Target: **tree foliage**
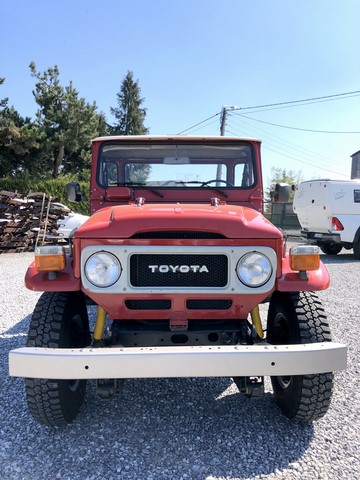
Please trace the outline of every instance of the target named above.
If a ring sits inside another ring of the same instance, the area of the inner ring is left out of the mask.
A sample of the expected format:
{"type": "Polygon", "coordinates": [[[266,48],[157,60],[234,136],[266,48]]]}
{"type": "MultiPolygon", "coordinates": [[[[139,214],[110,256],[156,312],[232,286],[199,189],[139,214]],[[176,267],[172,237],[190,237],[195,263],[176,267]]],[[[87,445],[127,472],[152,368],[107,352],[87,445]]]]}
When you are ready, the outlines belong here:
{"type": "MultiPolygon", "coordinates": [[[[35,80],[33,95],[38,108],[34,119],[22,117],[13,106],[9,106],[9,99],[0,95],[0,170],[1,188],[27,192],[35,189],[60,198],[62,202],[66,203],[64,184],[69,181],[80,180],[85,191],[89,183],[91,152],[91,138],[112,134],[145,134],[149,131],[144,125],[147,110],[141,107],[144,100],[140,95],[139,81],[134,81],[132,72],[127,72],[117,96],[117,107],[111,109],[118,123],[112,127],[108,124],[105,115],[97,110],[96,102],[90,103],[82,98],[71,82],[65,86],[61,84],[59,68],[55,65],[42,72],[37,70],[35,63],[31,62],[29,66],[31,75],[35,80]]],[[[139,171],[135,169],[132,176],[143,182],[148,172],[143,170],[139,171]]],[[[80,206],[82,211],[87,211],[88,206],[85,204],[80,206]]],[[[0,88],[6,80],[0,77],[0,88]]]]}
{"type": "MultiPolygon", "coordinates": [[[[72,181],[78,181],[77,176],[67,175],[61,175],[55,179],[51,178],[17,177],[13,178],[7,177],[1,178],[1,189],[9,191],[16,191],[26,195],[32,192],[43,192],[52,197],[52,201],[57,201],[68,206],[71,210],[74,209],[74,204],[68,201],[66,193],[66,184],[72,181]]],[[[84,193],[84,201],[76,203],[75,212],[89,215],[89,178],[79,181],[81,191],[84,193]]]]}
{"type": "Polygon", "coordinates": [[[97,107],[95,102],[90,104],[83,98],[79,98],[79,92],[73,87],[72,82],[64,88],[60,84],[58,67],[49,68],[43,73],[36,71],[35,62],[30,62],[31,75],[37,80],[33,94],[38,105],[37,122],[46,134],[45,150],[52,165],[52,177],[57,177],[62,170],[66,173],[70,172],[79,173],[90,164],[90,140],[98,135],[100,130],[104,130],[104,117],[96,111],[97,107]]]}
{"type": "MultiPolygon", "coordinates": [[[[270,186],[268,190],[265,195],[265,199],[266,203],[265,208],[265,213],[269,213],[271,210],[271,197],[270,192],[274,191],[277,183],[285,183],[291,186],[300,183],[302,180],[302,172],[300,171],[296,172],[292,170],[288,170],[275,167],[271,167],[271,175],[270,186]]],[[[295,191],[291,191],[290,196],[289,202],[293,202],[294,192],[295,191]]]]}
{"type": "MultiPolygon", "coordinates": [[[[97,136],[109,134],[109,129],[104,114],[97,111],[96,102],[90,103],[80,97],[79,93],[73,86],[71,81],[65,88],[60,82],[60,73],[57,65],[42,72],[37,71],[35,63],[31,62],[29,66],[31,74],[36,79],[35,88],[33,94],[38,107],[34,121],[27,117],[23,118],[14,108],[9,106],[7,98],[0,98],[0,177],[50,178],[71,173],[82,177],[90,167],[91,153],[91,139],[97,136]]],[[[6,79],[0,78],[0,87],[6,79]]]]}
{"type": "MultiPolygon", "coordinates": [[[[2,108],[6,106],[8,102],[8,98],[3,98],[5,99],[0,99],[0,108],[2,108]]],[[[5,82],[5,78],[1,78],[0,76],[0,85],[1,85],[5,82]]]]}
{"type": "MultiPolygon", "coordinates": [[[[8,189],[14,180],[14,189],[19,189],[20,184],[27,189],[32,185],[41,186],[42,180],[47,189],[52,189],[52,183],[48,179],[54,178],[61,183],[69,178],[89,180],[89,172],[91,156],[91,138],[110,134],[131,135],[139,135],[149,133],[144,124],[146,109],[142,107],[143,101],[138,80],[134,80],[132,72],[128,71],[124,78],[117,96],[117,106],[110,111],[118,122],[112,127],[108,125],[105,115],[97,110],[96,102],[90,103],[82,98],[71,82],[65,86],[61,84],[59,68],[55,65],[42,72],[37,70],[35,63],[31,62],[29,66],[31,75],[35,80],[34,99],[38,107],[35,119],[23,118],[13,106],[9,106],[9,99],[0,96],[0,175],[2,186],[6,183],[8,189]]],[[[145,181],[149,170],[134,167],[130,177],[135,181],[145,181]]],[[[0,86],[5,82],[5,78],[0,78],[0,86]]]]}
{"type": "MultiPolygon", "coordinates": [[[[271,172],[270,191],[274,191],[276,183],[286,183],[290,185],[296,185],[302,181],[302,172],[300,171],[296,172],[292,170],[288,170],[276,167],[272,167],[271,172]]],[[[290,197],[290,202],[292,202],[293,196],[293,191],[290,197]]]]}
{"type": "Polygon", "coordinates": [[[112,127],[112,133],[116,135],[143,135],[148,133],[148,129],[144,125],[146,114],[146,109],[142,107],[144,100],[141,96],[141,91],[138,80],[135,81],[133,77],[133,72],[128,71],[122,82],[120,89],[116,96],[117,100],[117,107],[109,109],[117,120],[116,124],[112,127]]]}
{"type": "MultiPolygon", "coordinates": [[[[38,171],[42,171],[43,165],[38,154],[41,142],[45,137],[39,126],[32,122],[30,118],[24,118],[16,111],[14,107],[9,107],[7,98],[0,100],[0,177],[10,175],[14,176],[27,173],[34,174],[38,171]],[[37,156],[37,162],[34,161],[37,156]]],[[[4,81],[4,79],[0,79],[0,86],[4,81]]]]}
{"type": "MultiPolygon", "coordinates": [[[[117,107],[109,109],[118,122],[111,128],[112,135],[144,135],[148,133],[148,129],[143,125],[146,117],[146,109],[141,107],[145,99],[141,97],[141,91],[138,80],[134,81],[133,72],[128,71],[121,84],[120,89],[116,96],[117,100],[117,107]]],[[[146,181],[152,166],[141,164],[128,164],[126,176],[129,181],[142,183],[146,181]]]]}

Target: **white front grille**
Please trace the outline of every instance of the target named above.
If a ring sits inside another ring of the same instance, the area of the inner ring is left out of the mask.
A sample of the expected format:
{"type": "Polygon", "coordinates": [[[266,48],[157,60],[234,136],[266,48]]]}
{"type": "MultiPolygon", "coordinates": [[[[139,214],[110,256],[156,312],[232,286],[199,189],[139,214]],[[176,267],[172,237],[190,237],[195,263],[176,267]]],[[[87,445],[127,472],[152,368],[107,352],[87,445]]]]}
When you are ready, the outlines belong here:
{"type": "Polygon", "coordinates": [[[81,261],[82,282],[87,291],[107,294],[122,293],[127,295],[133,293],[176,293],[227,294],[251,294],[266,293],[273,288],[276,276],[276,255],[274,250],[268,247],[258,247],[186,246],[103,246],[87,246],[82,252],[81,261]],[[123,271],[118,281],[112,286],[105,288],[96,287],[89,282],[84,273],[85,264],[90,255],[100,251],[107,251],[117,256],[121,263],[123,271]],[[245,254],[254,251],[259,252],[267,256],[271,262],[273,269],[271,277],[265,285],[255,288],[248,287],[241,283],[236,274],[236,267],[239,260],[245,254]],[[131,271],[138,268],[136,259],[142,257],[145,261],[140,268],[147,274],[131,271]],[[216,270],[216,264],[221,268],[221,272],[216,270]],[[222,271],[226,262],[226,272],[222,271]],[[145,275],[143,279],[138,275],[145,275]],[[153,274],[154,281],[150,280],[153,274]]]}

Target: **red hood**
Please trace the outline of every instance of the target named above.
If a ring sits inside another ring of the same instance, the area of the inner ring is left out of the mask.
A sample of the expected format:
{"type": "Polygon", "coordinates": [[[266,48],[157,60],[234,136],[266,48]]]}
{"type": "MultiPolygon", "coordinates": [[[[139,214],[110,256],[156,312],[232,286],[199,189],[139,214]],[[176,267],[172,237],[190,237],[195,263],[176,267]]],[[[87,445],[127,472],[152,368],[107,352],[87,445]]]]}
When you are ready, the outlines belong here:
{"type": "Polygon", "coordinates": [[[141,207],[132,204],[105,208],[97,212],[78,229],[75,234],[75,238],[101,239],[131,238],[135,233],[172,230],[185,231],[203,231],[221,234],[228,238],[257,238],[270,239],[281,238],[281,232],[268,221],[263,215],[251,208],[231,205],[220,205],[216,207],[200,204],[146,204],[141,207]]]}

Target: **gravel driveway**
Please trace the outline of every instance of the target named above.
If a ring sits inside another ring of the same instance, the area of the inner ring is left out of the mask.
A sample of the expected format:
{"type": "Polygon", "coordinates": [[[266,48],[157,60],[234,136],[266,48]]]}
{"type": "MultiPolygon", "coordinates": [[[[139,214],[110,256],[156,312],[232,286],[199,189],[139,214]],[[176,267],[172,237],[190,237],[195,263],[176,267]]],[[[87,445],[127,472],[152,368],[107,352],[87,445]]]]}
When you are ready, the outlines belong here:
{"type": "Polygon", "coordinates": [[[1,410],[0,439],[0,478],[5,480],[16,479],[108,479],[135,480],[204,479],[335,479],[360,479],[359,449],[360,445],[360,390],[359,369],[360,347],[357,332],[360,321],[360,262],[354,260],[351,254],[345,253],[333,258],[322,256],[331,274],[332,282],[330,289],[319,293],[331,323],[334,340],[347,343],[349,347],[347,372],[336,373],[335,390],[330,411],[323,419],[312,424],[295,423],[286,419],[274,405],[268,381],[265,396],[252,402],[240,395],[230,379],[189,379],[129,380],[125,382],[123,393],[109,401],[100,400],[95,395],[93,383],[88,387],[87,400],[81,414],[74,423],[63,429],[52,429],[36,424],[27,412],[23,380],[8,377],[8,351],[25,344],[31,313],[40,294],[27,291],[23,285],[23,276],[33,254],[0,254],[0,290],[1,294],[0,317],[1,374],[0,381],[1,410]]]}

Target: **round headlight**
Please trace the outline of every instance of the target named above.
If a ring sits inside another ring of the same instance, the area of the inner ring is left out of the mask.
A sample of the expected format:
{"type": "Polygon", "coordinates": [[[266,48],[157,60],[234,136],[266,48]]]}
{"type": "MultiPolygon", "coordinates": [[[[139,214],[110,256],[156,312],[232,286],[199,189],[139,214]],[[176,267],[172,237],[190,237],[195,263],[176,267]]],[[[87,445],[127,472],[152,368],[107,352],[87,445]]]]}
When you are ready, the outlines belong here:
{"type": "Polygon", "coordinates": [[[108,287],[114,284],[119,278],[122,272],[122,268],[120,263],[116,256],[108,252],[99,252],[90,256],[86,262],[85,267],[85,274],[90,283],[98,287],[108,287]]]}
{"type": "Polygon", "coordinates": [[[258,287],[264,285],[270,278],[272,274],[272,266],[270,261],[267,256],[261,253],[257,252],[250,252],[241,257],[237,265],[237,274],[241,282],[247,286],[252,287],[258,287]]]}

